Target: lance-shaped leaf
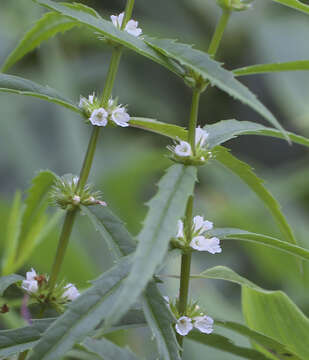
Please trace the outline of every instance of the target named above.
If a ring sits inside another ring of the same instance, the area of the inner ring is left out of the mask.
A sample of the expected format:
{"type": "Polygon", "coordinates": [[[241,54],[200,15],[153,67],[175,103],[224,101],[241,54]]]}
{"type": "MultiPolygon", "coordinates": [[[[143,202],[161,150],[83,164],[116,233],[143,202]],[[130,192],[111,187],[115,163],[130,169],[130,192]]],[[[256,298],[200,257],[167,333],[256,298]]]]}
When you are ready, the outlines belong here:
{"type": "Polygon", "coordinates": [[[14,274],[13,274],[1,277],[0,278],[0,296],[2,296],[5,290],[10,286],[15,283],[19,281],[24,280],[24,279],[22,276],[14,274]]]}
{"type": "Polygon", "coordinates": [[[21,77],[10,75],[4,74],[0,74],[0,92],[4,92],[17,94],[22,95],[35,97],[51,102],[61,105],[73,111],[77,112],[81,114],[81,110],[73,103],[69,100],[65,99],[62,95],[58,94],[57,91],[49,87],[45,87],[27,79],[21,77]]]}
{"type": "Polygon", "coordinates": [[[140,295],[154,274],[157,267],[161,264],[168,249],[169,240],[174,236],[177,229],[177,221],[184,216],[187,201],[193,190],[196,179],[196,168],[191,166],[184,166],[180,164],[175,164],[169,168],[158,184],[158,191],[154,198],[148,203],[149,209],[143,228],[138,237],[139,242],[134,257],[134,264],[131,272],[126,280],[119,297],[111,309],[111,311],[106,321],[109,326],[124,315],[134,303],[140,295]]]}
{"type": "Polygon", "coordinates": [[[285,131],[276,119],[271,113],[256,97],[250,90],[237,80],[234,77],[233,73],[223,68],[220,63],[216,62],[207,54],[201,51],[194,49],[189,45],[178,43],[172,40],[164,39],[147,39],[147,43],[163,54],[177,61],[182,65],[190,69],[197,74],[203,77],[203,78],[235,98],[250,106],[264,117],[273,125],[283,133],[286,138],[288,137],[285,131]]]}
{"type": "Polygon", "coordinates": [[[101,277],[94,281],[93,285],[69,305],[68,309],[50,326],[34,348],[28,360],[57,360],[64,356],[75,344],[80,342],[98,325],[105,319],[112,305],[118,298],[122,283],[124,279],[128,274],[132,265],[132,257],[128,257],[122,259],[118,264],[108,271],[104,273],[101,277]]]}
{"type": "Polygon", "coordinates": [[[243,311],[247,325],[252,329],[272,338],[285,345],[288,350],[283,359],[290,359],[292,354],[296,354],[299,358],[304,360],[309,358],[309,349],[308,345],[309,337],[309,320],[295,304],[290,299],[286,294],[281,291],[271,291],[261,290],[243,287],[242,292],[242,301],[243,311]]]}
{"type": "Polygon", "coordinates": [[[305,71],[309,70],[309,60],[297,60],[299,61],[294,61],[278,63],[260,64],[248,66],[233,70],[233,73],[237,76],[251,75],[277,72],[296,71],[305,71]]]}
{"type": "Polygon", "coordinates": [[[129,349],[125,349],[118,346],[108,340],[103,338],[99,340],[93,339],[89,337],[84,340],[82,344],[88,351],[97,355],[98,359],[111,360],[119,359],[120,360],[136,360],[138,359],[136,355],[132,353],[129,349]]]}
{"type": "Polygon", "coordinates": [[[241,161],[232,155],[229,150],[221,146],[217,146],[214,150],[215,158],[218,162],[222,164],[242,179],[257,195],[264,203],[267,208],[269,209],[273,216],[276,220],[279,226],[287,241],[296,244],[296,240],[294,236],[293,232],[284,215],[281,210],[280,205],[277,201],[272,195],[265,187],[263,184],[263,181],[256,176],[249,165],[241,161]]]}
{"type": "Polygon", "coordinates": [[[306,5],[300,1],[296,0],[270,0],[286,6],[302,12],[306,14],[309,14],[309,6],[307,5],[306,5]]]}

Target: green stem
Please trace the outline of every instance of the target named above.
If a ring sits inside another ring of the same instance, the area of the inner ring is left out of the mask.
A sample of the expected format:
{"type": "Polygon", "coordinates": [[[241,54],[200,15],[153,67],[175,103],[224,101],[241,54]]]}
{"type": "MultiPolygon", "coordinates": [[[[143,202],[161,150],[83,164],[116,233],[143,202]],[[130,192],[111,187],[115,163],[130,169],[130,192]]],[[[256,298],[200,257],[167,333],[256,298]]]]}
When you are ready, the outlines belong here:
{"type": "Polygon", "coordinates": [[[124,30],[125,26],[130,19],[132,15],[134,5],[135,1],[136,0],[128,0],[126,4],[124,19],[122,24],[121,29],[124,30]]]}
{"type": "Polygon", "coordinates": [[[218,23],[214,34],[211,41],[208,51],[209,55],[213,57],[215,56],[220,44],[223,34],[228,22],[229,18],[231,14],[231,11],[226,9],[221,10],[223,11],[220,19],[218,23]]]}
{"type": "Polygon", "coordinates": [[[195,155],[195,132],[197,123],[199,106],[200,97],[201,91],[199,88],[195,88],[193,94],[191,106],[190,118],[189,121],[188,142],[190,143],[193,154],[195,155]]]}

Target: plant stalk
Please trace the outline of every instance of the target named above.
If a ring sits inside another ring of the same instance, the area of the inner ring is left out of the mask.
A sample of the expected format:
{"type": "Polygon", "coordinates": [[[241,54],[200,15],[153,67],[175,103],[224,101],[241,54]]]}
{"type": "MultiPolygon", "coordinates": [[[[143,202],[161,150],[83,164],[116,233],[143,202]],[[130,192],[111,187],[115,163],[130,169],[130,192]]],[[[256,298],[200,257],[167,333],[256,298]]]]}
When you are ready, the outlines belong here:
{"type": "Polygon", "coordinates": [[[222,39],[222,37],[230,17],[231,13],[231,11],[226,9],[222,9],[222,14],[219,21],[217,25],[214,33],[209,46],[208,52],[211,57],[215,57],[216,54],[222,39]]]}
{"type": "Polygon", "coordinates": [[[193,92],[191,107],[190,117],[189,121],[188,142],[190,143],[193,154],[194,156],[196,152],[195,145],[195,131],[197,123],[199,106],[200,97],[201,91],[199,88],[195,88],[193,92]]]}

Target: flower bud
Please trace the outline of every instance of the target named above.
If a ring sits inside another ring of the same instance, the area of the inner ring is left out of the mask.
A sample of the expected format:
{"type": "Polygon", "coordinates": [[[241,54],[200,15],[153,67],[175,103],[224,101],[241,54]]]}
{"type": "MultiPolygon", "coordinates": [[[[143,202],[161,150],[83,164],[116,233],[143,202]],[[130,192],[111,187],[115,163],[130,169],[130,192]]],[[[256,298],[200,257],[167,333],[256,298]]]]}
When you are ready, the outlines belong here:
{"type": "Polygon", "coordinates": [[[248,9],[251,7],[251,3],[255,0],[216,0],[218,4],[222,9],[232,11],[243,11],[248,9]]]}

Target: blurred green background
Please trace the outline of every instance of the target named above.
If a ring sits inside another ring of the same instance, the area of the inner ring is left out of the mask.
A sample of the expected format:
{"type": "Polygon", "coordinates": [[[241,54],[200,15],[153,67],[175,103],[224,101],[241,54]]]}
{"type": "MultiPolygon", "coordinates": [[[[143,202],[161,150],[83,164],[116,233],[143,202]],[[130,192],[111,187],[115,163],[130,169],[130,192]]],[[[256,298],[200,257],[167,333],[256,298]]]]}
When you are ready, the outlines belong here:
{"type": "MultiPolygon", "coordinates": [[[[61,107],[35,99],[12,95],[0,94],[0,221],[1,225],[0,244],[2,248],[9,210],[16,189],[27,190],[33,177],[39,169],[50,169],[60,175],[67,173],[78,174],[91,130],[80,117],[61,107]]],[[[171,162],[166,158],[169,141],[159,136],[128,128],[102,129],[90,180],[104,193],[104,198],[115,213],[123,219],[134,234],[138,233],[147,208],[143,205],[156,191],[155,184],[171,162]]],[[[308,37],[309,19],[305,15],[266,0],[257,0],[250,11],[233,14],[217,57],[229,69],[260,63],[308,59],[309,49],[308,37]]],[[[100,92],[103,87],[111,51],[94,33],[82,28],[76,28],[63,35],[59,35],[27,56],[9,72],[53,87],[78,103],[80,94],[86,96],[93,91],[100,92]]],[[[283,141],[247,135],[227,143],[234,154],[250,163],[282,205],[300,244],[308,249],[309,173],[307,150],[297,145],[290,146],[283,141]]],[[[178,78],[156,64],[126,50],[122,60],[114,91],[120,102],[127,104],[130,115],[147,117],[185,126],[188,118],[191,92],[178,78]]],[[[196,213],[203,214],[218,227],[236,227],[280,237],[276,225],[263,205],[250,190],[235,177],[214,163],[200,170],[196,201],[196,213]]],[[[305,266],[303,278],[299,274],[295,260],[269,249],[251,245],[245,246],[236,242],[224,242],[222,254],[214,256],[202,254],[195,255],[192,272],[196,273],[214,265],[226,265],[267,289],[283,289],[309,316],[308,286],[309,268],[305,266]]],[[[206,50],[219,15],[215,0],[158,0],[154,2],[137,0],[134,13],[145,33],[158,37],[177,38],[182,42],[193,43],[200,49],[206,50]]],[[[241,79],[269,108],[287,129],[309,137],[309,73],[303,72],[278,74],[253,76],[241,79]]],[[[92,279],[112,265],[107,247],[85,219],[81,217],[75,227],[62,276],[82,288],[87,286],[87,280],[92,279]]],[[[45,11],[28,0],[2,0],[0,6],[0,65],[24,34],[45,11]]],[[[191,288],[194,299],[198,300],[212,317],[223,319],[242,321],[239,287],[218,281],[194,280],[191,288]]],[[[260,122],[264,121],[255,113],[214,87],[202,95],[199,121],[201,125],[231,118],[260,122]]],[[[32,266],[40,272],[49,272],[53,258],[59,229],[55,229],[33,253],[31,260],[21,273],[32,266]]],[[[207,353],[207,358],[217,360],[237,360],[240,358],[186,341],[185,355],[189,359],[202,359],[207,353]]],[[[84,4],[94,7],[106,18],[123,10],[125,0],[83,0],[84,4]]],[[[148,359],[155,359],[151,352],[154,342],[140,336],[146,332],[136,330],[132,336],[133,348],[148,359]]],[[[167,280],[161,290],[172,297],[178,294],[177,280],[167,280]]],[[[18,314],[10,313],[2,325],[19,326],[18,314]]],[[[179,258],[174,258],[165,272],[172,274],[179,273],[179,258]]],[[[227,334],[239,344],[248,345],[243,339],[218,329],[222,333],[227,334]]],[[[116,339],[121,342],[125,339],[123,334],[116,339]]]]}

